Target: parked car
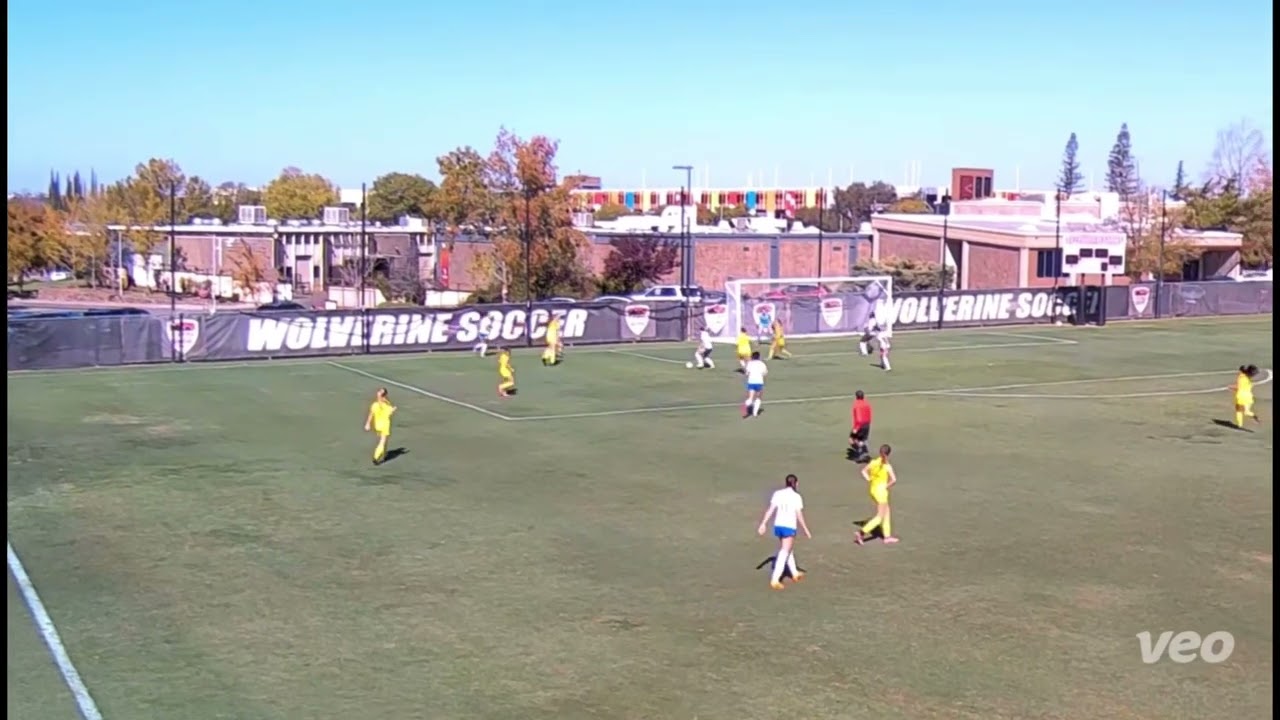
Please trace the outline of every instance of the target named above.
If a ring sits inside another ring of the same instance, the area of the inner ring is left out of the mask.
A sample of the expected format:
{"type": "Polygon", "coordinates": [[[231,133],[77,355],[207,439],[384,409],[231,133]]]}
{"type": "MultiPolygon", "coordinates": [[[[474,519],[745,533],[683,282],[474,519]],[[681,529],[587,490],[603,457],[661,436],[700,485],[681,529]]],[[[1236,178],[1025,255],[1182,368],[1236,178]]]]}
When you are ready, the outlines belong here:
{"type": "Polygon", "coordinates": [[[143,316],[152,314],[148,311],[140,308],[125,307],[123,308],[94,308],[86,310],[83,314],[87,317],[122,316],[143,316]]]}
{"type": "Polygon", "coordinates": [[[763,299],[778,301],[805,299],[815,299],[823,297],[830,293],[829,289],[819,284],[792,284],[769,291],[763,295],[763,299]]]}
{"type": "Polygon", "coordinates": [[[657,302],[681,302],[700,303],[704,301],[706,294],[700,286],[656,285],[630,297],[630,301],[657,302]]]}
{"type": "Polygon", "coordinates": [[[291,301],[278,301],[261,305],[257,307],[257,311],[270,312],[283,312],[302,311],[311,310],[307,306],[291,301]]]}

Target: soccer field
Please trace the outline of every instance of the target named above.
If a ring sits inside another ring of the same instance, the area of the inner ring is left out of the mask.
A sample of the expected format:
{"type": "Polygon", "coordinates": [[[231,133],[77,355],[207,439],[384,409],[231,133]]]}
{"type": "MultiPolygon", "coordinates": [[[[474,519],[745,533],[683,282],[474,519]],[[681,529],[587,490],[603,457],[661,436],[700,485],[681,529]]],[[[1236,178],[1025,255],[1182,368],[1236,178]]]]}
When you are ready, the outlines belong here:
{"type": "MultiPolygon", "coordinates": [[[[495,360],[460,354],[40,373],[8,376],[8,533],[90,694],[106,720],[143,718],[621,720],[1087,719],[1262,718],[1272,713],[1272,386],[1268,369],[1256,390],[1264,425],[1249,433],[1228,428],[1234,367],[1246,363],[1272,368],[1271,317],[1250,319],[908,334],[896,338],[893,373],[880,372],[848,340],[794,343],[795,359],[773,362],[763,416],[740,420],[741,381],[726,346],[716,371],[686,370],[691,344],[570,349],[564,365],[543,369],[532,349],[515,352],[520,395],[496,398],[495,360]],[[896,546],[853,544],[853,523],[873,513],[858,466],[845,459],[850,398],[865,389],[876,410],[872,442],[894,445],[896,546]],[[773,554],[774,541],[754,534],[764,503],[786,473],[798,473],[814,538],[796,545],[807,581],[774,593],[760,564],[773,554]],[[1143,664],[1138,632],[1233,632],[1236,648],[1226,663],[1143,664]],[[383,384],[398,407],[391,462],[371,467],[372,436],[360,431],[372,392],[383,384]]],[[[8,712],[20,720],[75,718],[77,709],[10,578],[8,712]]]]}

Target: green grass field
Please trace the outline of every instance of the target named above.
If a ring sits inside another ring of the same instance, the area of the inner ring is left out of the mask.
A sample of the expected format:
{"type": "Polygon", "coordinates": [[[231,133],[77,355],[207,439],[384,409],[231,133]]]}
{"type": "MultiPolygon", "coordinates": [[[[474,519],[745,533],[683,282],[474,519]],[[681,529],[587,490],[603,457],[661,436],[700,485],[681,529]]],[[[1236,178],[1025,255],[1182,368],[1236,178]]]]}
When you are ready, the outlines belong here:
{"type": "MultiPolygon", "coordinates": [[[[737,413],[742,379],[728,370],[685,370],[689,345],[571,349],[563,366],[543,369],[532,351],[518,351],[519,397],[496,398],[494,361],[463,354],[9,375],[8,533],[106,720],[173,719],[550,720],[951,719],[1087,719],[1262,718],[1272,713],[1272,384],[1256,388],[1264,426],[1245,434],[1213,423],[1230,418],[1233,369],[1245,361],[1272,368],[1270,317],[1238,320],[899,335],[892,374],[873,369],[850,340],[794,344],[795,360],[773,363],[764,415],[744,422],[737,413]],[[893,443],[900,482],[894,493],[896,546],[853,544],[853,523],[873,511],[856,466],[845,459],[850,396],[861,387],[876,406],[873,441],[893,443]],[[789,471],[799,474],[815,539],[797,545],[807,581],[773,593],[759,565],[775,548],[754,531],[768,495],[789,471]],[[1236,650],[1224,664],[1142,664],[1137,633],[1232,631],[1236,650]],[[392,446],[406,452],[380,468],[370,465],[372,439],[360,431],[370,395],[386,384],[399,407],[392,446]]],[[[74,718],[75,707],[9,581],[9,712],[19,720],[74,718]]]]}

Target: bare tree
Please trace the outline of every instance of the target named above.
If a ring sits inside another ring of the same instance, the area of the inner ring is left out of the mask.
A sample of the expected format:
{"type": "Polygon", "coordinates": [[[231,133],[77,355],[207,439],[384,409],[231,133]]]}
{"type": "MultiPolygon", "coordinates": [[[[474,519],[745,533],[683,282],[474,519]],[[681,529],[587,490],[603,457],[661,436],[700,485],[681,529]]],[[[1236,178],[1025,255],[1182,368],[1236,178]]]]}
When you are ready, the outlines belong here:
{"type": "Polygon", "coordinates": [[[1232,188],[1242,193],[1260,169],[1268,164],[1268,155],[1265,135],[1247,119],[1243,119],[1218,131],[1214,150],[1208,174],[1208,181],[1232,188]]]}

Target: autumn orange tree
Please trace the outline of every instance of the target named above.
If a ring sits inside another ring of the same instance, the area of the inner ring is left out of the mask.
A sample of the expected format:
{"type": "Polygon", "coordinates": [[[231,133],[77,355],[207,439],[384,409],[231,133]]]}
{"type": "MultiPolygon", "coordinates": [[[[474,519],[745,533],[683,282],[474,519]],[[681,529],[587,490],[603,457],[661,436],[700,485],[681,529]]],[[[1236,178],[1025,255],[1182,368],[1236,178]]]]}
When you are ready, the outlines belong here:
{"type": "Polygon", "coordinates": [[[60,214],[49,206],[35,199],[15,198],[7,202],[7,262],[8,282],[22,289],[26,277],[31,273],[49,269],[55,266],[57,256],[61,253],[66,236],[66,226],[60,214]]]}
{"type": "Polygon", "coordinates": [[[541,135],[524,140],[503,128],[487,158],[470,147],[459,148],[437,159],[442,180],[432,200],[433,215],[445,222],[450,233],[468,232],[487,236],[491,243],[477,258],[473,279],[479,287],[478,300],[519,300],[586,293],[595,285],[583,262],[588,240],[572,226],[571,182],[559,180],[555,157],[559,144],[541,135]]]}

